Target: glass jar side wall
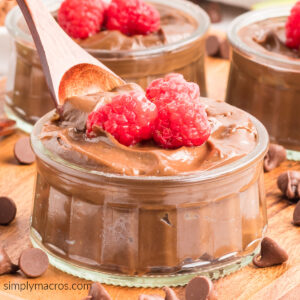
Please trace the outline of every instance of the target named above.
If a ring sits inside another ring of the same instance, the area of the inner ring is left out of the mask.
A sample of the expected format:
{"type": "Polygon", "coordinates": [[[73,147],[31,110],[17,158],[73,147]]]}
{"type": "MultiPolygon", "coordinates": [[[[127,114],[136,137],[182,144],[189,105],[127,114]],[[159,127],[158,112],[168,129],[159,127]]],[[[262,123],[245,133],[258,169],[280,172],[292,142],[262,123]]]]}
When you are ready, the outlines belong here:
{"type": "MultiPolygon", "coordinates": [[[[36,50],[27,45],[15,42],[15,51],[14,56],[15,62],[11,63],[10,73],[8,77],[7,90],[5,97],[5,102],[6,110],[10,116],[21,123],[25,122],[27,128],[31,128],[39,118],[54,108],[54,104],[47,87],[43,73],[36,50]]],[[[204,44],[202,40],[191,45],[189,52],[189,59],[184,58],[187,49],[178,51],[179,59],[179,63],[173,63],[169,59],[165,59],[166,54],[162,54],[157,57],[152,57],[136,60],[134,57],[121,60],[104,59],[96,56],[101,61],[109,68],[115,72],[127,82],[135,82],[145,89],[152,80],[162,77],[168,73],[173,72],[177,72],[183,74],[186,80],[196,82],[200,85],[201,95],[205,97],[206,93],[205,71],[204,64],[204,44]],[[175,65],[173,70],[170,66],[175,65]]],[[[170,55],[176,59],[176,51],[170,55]]],[[[23,125],[21,129],[25,129],[23,125]]]]}
{"type": "Polygon", "coordinates": [[[266,127],[270,136],[270,141],[284,145],[287,149],[300,150],[300,132],[298,129],[300,126],[300,120],[298,116],[298,109],[299,105],[298,96],[300,92],[300,72],[257,63],[255,59],[245,55],[233,48],[226,98],[226,102],[242,109],[250,113],[260,120],[266,127]],[[251,86],[251,92],[248,91],[251,86]]]}
{"type": "Polygon", "coordinates": [[[142,186],[134,187],[118,186],[103,182],[88,182],[83,178],[67,176],[38,160],[38,173],[32,222],[32,227],[42,245],[51,253],[70,263],[89,270],[123,276],[175,276],[184,273],[200,272],[220,267],[224,264],[234,264],[237,260],[253,254],[258,246],[266,227],[266,213],[262,166],[261,162],[232,176],[225,177],[209,183],[200,182],[185,186],[164,187],[142,186]]]}

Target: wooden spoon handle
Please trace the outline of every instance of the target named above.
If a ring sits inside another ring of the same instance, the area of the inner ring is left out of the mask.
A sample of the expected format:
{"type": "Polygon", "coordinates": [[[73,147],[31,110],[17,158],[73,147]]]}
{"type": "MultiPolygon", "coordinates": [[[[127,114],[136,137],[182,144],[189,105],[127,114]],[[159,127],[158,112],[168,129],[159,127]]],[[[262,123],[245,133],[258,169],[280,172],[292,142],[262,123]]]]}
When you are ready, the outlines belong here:
{"type": "Polygon", "coordinates": [[[61,104],[65,98],[74,95],[78,95],[86,93],[89,84],[91,86],[91,92],[110,90],[117,86],[124,84],[124,81],[96,59],[85,51],[66,34],[57,23],[47,9],[41,0],[17,0],[20,8],[24,16],[30,30],[38,52],[49,89],[52,97],[57,104],[61,104]],[[79,65],[80,68],[71,69],[79,65]]]}

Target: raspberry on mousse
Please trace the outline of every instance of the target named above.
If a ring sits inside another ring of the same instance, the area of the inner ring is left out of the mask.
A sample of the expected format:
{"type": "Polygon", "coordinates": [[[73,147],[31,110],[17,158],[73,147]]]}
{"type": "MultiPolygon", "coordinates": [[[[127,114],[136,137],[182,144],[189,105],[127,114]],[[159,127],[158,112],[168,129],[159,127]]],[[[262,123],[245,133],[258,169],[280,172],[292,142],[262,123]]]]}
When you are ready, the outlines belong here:
{"type": "Polygon", "coordinates": [[[99,129],[109,133],[122,144],[126,146],[131,146],[141,141],[153,139],[157,144],[163,148],[170,149],[178,148],[184,146],[190,147],[202,145],[209,138],[211,130],[205,108],[201,103],[199,97],[199,87],[197,84],[188,82],[179,74],[169,74],[164,78],[153,81],[149,86],[146,92],[146,96],[141,92],[134,91],[121,94],[114,97],[111,102],[102,106],[95,111],[89,114],[86,126],[86,133],[89,138],[97,136],[99,129]]]}
{"type": "Polygon", "coordinates": [[[298,1],[293,7],[291,11],[291,13],[287,20],[286,25],[286,45],[291,48],[298,49],[299,51],[300,47],[300,1],[298,1]]]}
{"type": "Polygon", "coordinates": [[[180,94],[186,94],[193,99],[197,99],[200,97],[200,93],[199,86],[195,83],[191,82],[187,82],[181,74],[175,73],[171,73],[162,78],[157,79],[151,82],[146,91],[146,96],[149,100],[154,101],[159,98],[160,99],[163,97],[171,100],[175,95],[180,94]]]}
{"type": "Polygon", "coordinates": [[[122,94],[113,97],[112,102],[102,106],[97,110],[89,114],[86,127],[88,128],[86,132],[88,137],[95,137],[95,130],[102,129],[109,133],[122,144],[128,146],[133,145],[143,140],[147,140],[151,138],[153,133],[154,123],[157,116],[157,108],[152,102],[148,100],[142,92],[134,92],[136,91],[122,94]]]}
{"type": "Polygon", "coordinates": [[[104,19],[105,4],[100,0],[65,0],[61,5],[58,11],[58,22],[61,27],[65,30],[67,34],[73,38],[84,39],[99,32],[101,29],[104,19]]]}
{"type": "Polygon", "coordinates": [[[186,146],[190,147],[193,146],[200,146],[210,137],[210,126],[204,106],[199,101],[191,99],[186,95],[182,95],[178,94],[172,101],[166,101],[166,98],[156,102],[158,111],[158,116],[156,120],[153,135],[154,140],[162,147],[171,149],[186,146]]]}
{"type": "Polygon", "coordinates": [[[146,35],[150,33],[158,31],[160,27],[160,15],[157,9],[153,6],[141,0],[112,0],[106,12],[106,23],[105,25],[108,30],[119,30],[124,34],[129,36],[134,35],[146,35]]]}
{"type": "Polygon", "coordinates": [[[199,87],[197,84],[185,81],[182,75],[178,74],[170,74],[164,78],[153,81],[149,86],[146,92],[147,97],[156,104],[158,111],[158,116],[156,120],[153,134],[153,138],[162,148],[178,148],[184,146],[200,146],[210,137],[210,126],[204,106],[200,103],[199,87]]]}

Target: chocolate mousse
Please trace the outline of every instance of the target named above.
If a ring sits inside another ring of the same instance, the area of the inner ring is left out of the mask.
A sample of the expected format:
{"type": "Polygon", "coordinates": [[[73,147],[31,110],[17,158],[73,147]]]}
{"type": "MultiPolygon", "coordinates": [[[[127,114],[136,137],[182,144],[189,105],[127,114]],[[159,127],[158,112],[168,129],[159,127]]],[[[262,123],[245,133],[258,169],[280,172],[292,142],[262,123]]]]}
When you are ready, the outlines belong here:
{"type": "Polygon", "coordinates": [[[175,43],[189,37],[197,29],[197,23],[195,19],[182,11],[175,9],[171,9],[167,5],[155,4],[160,14],[160,22],[161,26],[158,31],[147,35],[138,35],[128,36],[116,30],[103,30],[96,34],[84,39],[77,39],[76,42],[84,48],[87,49],[100,49],[116,51],[123,50],[140,50],[175,43]]]}
{"type": "Polygon", "coordinates": [[[240,30],[239,35],[244,42],[248,45],[259,51],[262,51],[268,54],[272,53],[272,55],[286,59],[287,57],[293,59],[300,59],[300,51],[295,49],[290,48],[286,46],[285,24],[285,20],[280,20],[276,21],[272,19],[262,21],[258,22],[248,25],[240,30]]]}
{"type": "Polygon", "coordinates": [[[300,150],[300,133],[298,129],[300,125],[300,120],[298,116],[300,108],[298,99],[300,75],[299,69],[300,63],[300,51],[286,47],[285,24],[290,10],[286,8],[265,10],[264,12],[252,12],[242,16],[234,21],[229,32],[229,37],[233,51],[227,90],[226,101],[231,104],[249,112],[263,122],[269,132],[271,141],[283,145],[286,149],[300,150]]]}
{"type": "MultiPolygon", "coordinates": [[[[210,171],[217,170],[245,157],[254,150],[258,142],[258,133],[248,114],[225,103],[204,98],[198,99],[205,105],[212,132],[207,142],[199,147],[182,147],[175,150],[166,150],[148,141],[128,147],[120,144],[111,136],[104,132],[93,138],[87,138],[85,132],[85,123],[88,113],[107,102],[117,93],[128,91],[128,84],[114,91],[81,97],[70,98],[56,113],[50,113],[37,123],[33,137],[33,147],[37,155],[38,173],[32,222],[32,236],[37,243],[66,262],[104,272],[130,275],[155,274],[166,274],[192,271],[198,266],[215,266],[253,253],[262,237],[266,223],[263,187],[262,160],[267,148],[267,140],[259,159],[237,173],[232,170],[224,177],[220,176],[210,180],[201,182],[201,176],[210,171]],[[46,163],[44,154],[60,162],[58,165],[50,161],[46,163]],[[186,179],[191,175],[196,176],[193,181],[186,179]],[[40,154],[41,144],[44,149],[40,154]]],[[[135,85],[130,85],[129,89],[136,89],[135,85]]]]}
{"type": "MultiPolygon", "coordinates": [[[[208,26],[208,19],[204,12],[195,5],[187,7],[185,2],[178,0],[167,5],[162,0],[162,5],[156,2],[152,4],[158,9],[161,18],[160,22],[161,26],[158,31],[147,35],[141,35],[127,36],[116,30],[104,30],[84,40],[75,40],[85,49],[126,81],[135,82],[144,88],[155,78],[161,77],[170,72],[177,72],[183,74],[188,80],[197,82],[201,87],[201,95],[206,96],[206,90],[204,64],[204,34],[208,26]],[[178,5],[184,9],[177,9],[178,5]]],[[[28,39],[20,39],[19,35],[15,37],[15,47],[16,51],[15,62],[11,68],[7,86],[7,92],[5,103],[8,114],[19,118],[29,124],[33,124],[43,115],[54,108],[44,77],[36,50],[30,38],[29,32],[23,19],[8,18],[9,30],[13,37],[16,30],[22,32],[22,36],[28,35],[28,39]]]]}
{"type": "Polygon", "coordinates": [[[95,139],[88,139],[85,133],[85,126],[88,113],[109,101],[116,94],[128,91],[128,84],[116,91],[100,93],[83,97],[76,97],[68,99],[66,103],[61,109],[61,118],[45,124],[40,137],[46,148],[69,162],[103,172],[131,175],[160,176],[168,176],[200,171],[210,170],[232,162],[244,156],[254,149],[256,142],[256,131],[247,114],[224,103],[202,98],[201,102],[205,105],[209,121],[213,131],[207,143],[199,147],[184,147],[174,150],[161,149],[150,140],[131,147],[127,147],[119,143],[110,135],[105,132],[95,139]]]}

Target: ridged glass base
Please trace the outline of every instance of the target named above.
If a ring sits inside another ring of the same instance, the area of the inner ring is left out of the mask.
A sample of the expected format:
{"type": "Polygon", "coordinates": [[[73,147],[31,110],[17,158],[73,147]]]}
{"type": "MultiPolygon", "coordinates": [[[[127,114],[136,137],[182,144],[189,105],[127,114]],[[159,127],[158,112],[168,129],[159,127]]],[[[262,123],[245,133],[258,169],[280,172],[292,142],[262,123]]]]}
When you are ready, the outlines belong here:
{"type": "Polygon", "coordinates": [[[8,118],[9,118],[16,121],[17,125],[18,128],[23,131],[29,134],[32,132],[33,126],[33,125],[25,121],[14,113],[8,105],[4,104],[4,110],[8,118]]]}
{"type": "Polygon", "coordinates": [[[106,284],[121,286],[150,288],[168,286],[182,286],[186,284],[194,277],[199,275],[208,277],[214,280],[232,273],[249,264],[252,260],[254,255],[259,254],[260,247],[258,246],[255,250],[244,257],[235,259],[225,262],[220,262],[215,265],[211,265],[207,267],[204,266],[195,271],[186,273],[168,275],[142,276],[130,276],[107,273],[93,270],[69,262],[55,255],[42,245],[38,238],[38,234],[31,227],[31,242],[35,248],[39,248],[46,252],[48,256],[51,265],[62,271],[81,278],[88,280],[100,282],[106,284]]]}

